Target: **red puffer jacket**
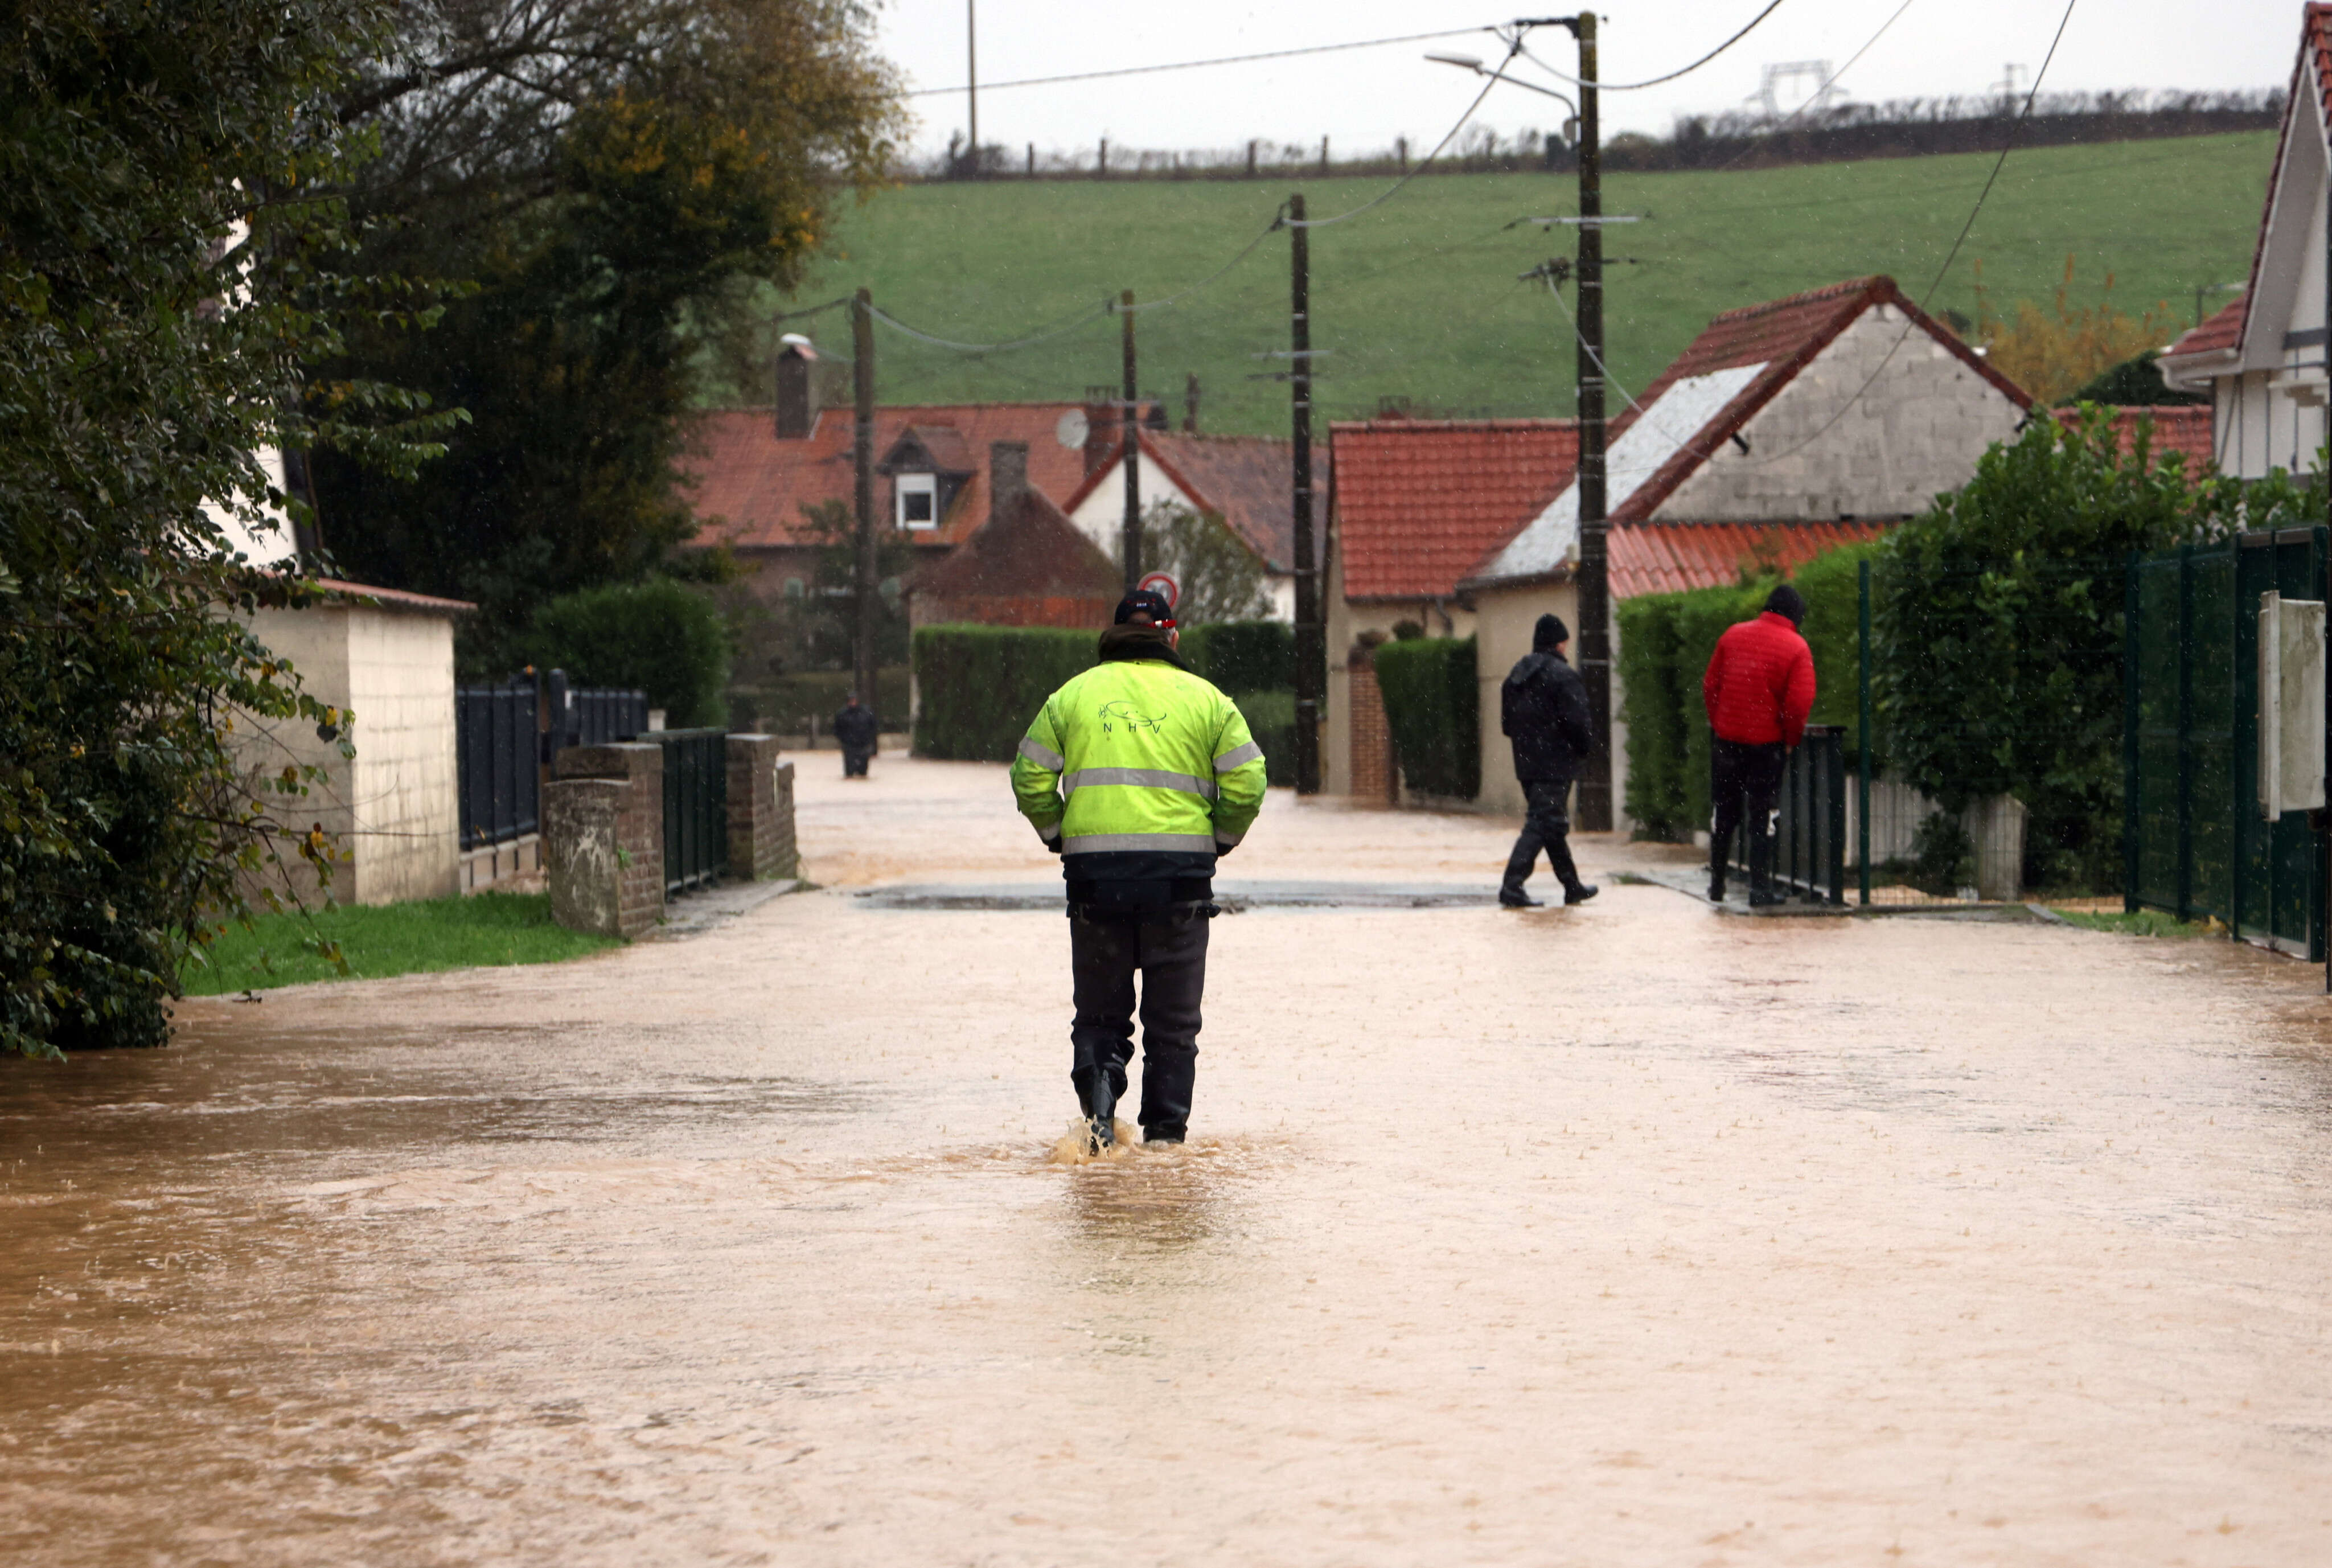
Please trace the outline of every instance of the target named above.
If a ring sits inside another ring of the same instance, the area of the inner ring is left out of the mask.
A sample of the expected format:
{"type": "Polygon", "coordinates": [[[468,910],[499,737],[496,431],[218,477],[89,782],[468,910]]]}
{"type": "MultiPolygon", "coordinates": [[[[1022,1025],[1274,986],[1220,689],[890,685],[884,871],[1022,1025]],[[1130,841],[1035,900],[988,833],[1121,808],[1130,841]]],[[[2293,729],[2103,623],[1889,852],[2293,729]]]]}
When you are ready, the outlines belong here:
{"type": "Polygon", "coordinates": [[[1704,701],[1713,732],[1720,739],[1746,744],[1799,743],[1816,694],[1815,669],[1809,646],[1789,617],[1769,610],[1727,629],[1720,638],[1704,677],[1704,701]]]}

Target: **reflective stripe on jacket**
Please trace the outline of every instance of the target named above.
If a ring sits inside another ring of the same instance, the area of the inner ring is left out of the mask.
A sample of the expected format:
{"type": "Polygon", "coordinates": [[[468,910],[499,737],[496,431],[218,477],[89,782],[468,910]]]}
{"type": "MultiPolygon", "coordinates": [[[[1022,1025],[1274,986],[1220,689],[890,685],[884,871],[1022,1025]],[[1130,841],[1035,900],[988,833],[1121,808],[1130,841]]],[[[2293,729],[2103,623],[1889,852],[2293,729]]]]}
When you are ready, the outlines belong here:
{"type": "Polygon", "coordinates": [[[1161,660],[1107,661],[1071,680],[1047,700],[1019,746],[1010,776],[1018,808],[1047,842],[1067,855],[1132,851],[1179,851],[1214,855],[1218,844],[1238,844],[1261,809],[1266,766],[1237,705],[1209,682],[1161,660]]]}

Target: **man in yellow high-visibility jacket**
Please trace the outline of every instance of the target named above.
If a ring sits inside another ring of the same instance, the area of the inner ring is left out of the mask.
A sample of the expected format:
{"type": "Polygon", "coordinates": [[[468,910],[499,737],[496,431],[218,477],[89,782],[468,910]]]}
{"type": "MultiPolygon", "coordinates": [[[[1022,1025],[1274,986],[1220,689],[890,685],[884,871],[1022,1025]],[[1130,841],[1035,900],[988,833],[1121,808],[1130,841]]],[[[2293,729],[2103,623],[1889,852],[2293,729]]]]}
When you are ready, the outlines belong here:
{"type": "Polygon", "coordinates": [[[1010,773],[1018,804],[1048,847],[1062,856],[1070,920],[1075,1006],[1072,1077],[1094,1152],[1114,1142],[1113,1118],[1132,1056],[1136,973],[1141,974],[1143,1067],[1140,1120],[1146,1143],[1180,1143],[1190,1117],[1216,859],[1238,845],[1260,810],[1266,783],[1265,760],[1236,704],[1180,659],[1171,607],[1161,595],[1145,590],[1126,597],[1099,643],[1099,664],[1049,696],[1021,742],[1010,773]]]}

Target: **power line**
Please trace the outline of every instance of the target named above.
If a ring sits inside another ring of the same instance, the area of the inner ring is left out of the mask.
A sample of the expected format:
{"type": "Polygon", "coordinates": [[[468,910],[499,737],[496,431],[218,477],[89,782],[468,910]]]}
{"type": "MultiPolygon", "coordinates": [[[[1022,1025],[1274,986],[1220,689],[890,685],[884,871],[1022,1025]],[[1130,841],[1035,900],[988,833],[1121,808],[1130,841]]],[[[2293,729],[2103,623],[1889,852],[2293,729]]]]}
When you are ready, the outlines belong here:
{"type": "MultiPolygon", "coordinates": [[[[1774,133],[1784,129],[1810,108],[1822,101],[1831,87],[1863,57],[1910,7],[1915,0],[1903,0],[1901,4],[1857,51],[1821,84],[1811,96],[1801,103],[1772,129],[1774,133]]],[[[1719,168],[1718,172],[1730,168],[1746,157],[1755,145],[1754,141],[1719,168]]]]}
{"type": "Polygon", "coordinates": [[[1202,280],[1162,299],[1140,302],[1130,308],[1136,312],[1169,307],[1212,284],[1241,263],[1271,234],[1285,225],[1284,206],[1271,222],[1224,265],[1202,280]]]}
{"type": "Polygon", "coordinates": [[[1561,79],[1581,87],[1590,87],[1607,91],[1640,90],[1676,80],[1698,69],[1722,54],[1744,37],[1782,4],[1784,0],[1769,0],[1769,4],[1746,24],[1723,43],[1689,64],[1659,76],[1631,83],[1589,82],[1533,55],[1529,56],[1534,62],[1561,79]]]}
{"type": "MultiPolygon", "coordinates": [[[[1379,39],[1302,47],[1228,57],[1113,69],[982,84],[983,91],[1072,82],[1257,62],[1439,39],[1479,32],[1496,32],[1496,27],[1486,24],[1379,39]]],[[[910,97],[967,92],[967,86],[912,90],[902,96],[910,97]]]]}
{"type": "Polygon", "coordinates": [[[967,343],[942,338],[906,324],[878,307],[869,307],[872,316],[894,330],[928,344],[964,353],[991,353],[1020,349],[1062,336],[1110,314],[1113,307],[1106,300],[1054,326],[1041,329],[1025,337],[995,343],[967,343]]]}
{"type": "MultiPolygon", "coordinates": [[[[1333,217],[1288,225],[1292,227],[1317,228],[1341,223],[1367,211],[1387,200],[1424,172],[1470,120],[1501,77],[1494,72],[1464,113],[1425,158],[1379,196],[1362,205],[1333,217]]],[[[1522,34],[1518,32],[1511,43],[1505,62],[1501,62],[1500,72],[1522,51],[1522,34]]]]}

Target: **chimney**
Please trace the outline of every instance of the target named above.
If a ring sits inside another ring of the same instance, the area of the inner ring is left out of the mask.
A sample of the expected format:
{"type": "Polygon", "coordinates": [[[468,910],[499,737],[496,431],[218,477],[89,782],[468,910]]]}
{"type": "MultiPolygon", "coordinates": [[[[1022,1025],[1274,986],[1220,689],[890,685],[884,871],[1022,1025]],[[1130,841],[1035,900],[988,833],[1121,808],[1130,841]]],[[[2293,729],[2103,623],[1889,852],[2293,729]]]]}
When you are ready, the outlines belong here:
{"type": "Polygon", "coordinates": [[[990,443],[989,473],[990,492],[989,521],[1005,517],[1016,511],[1028,487],[1027,472],[1028,445],[1025,442],[998,441],[990,443]]]}
{"type": "Polygon", "coordinates": [[[776,434],[779,439],[804,439],[813,432],[820,409],[822,381],[817,351],[808,337],[790,333],[784,335],[776,365],[776,434]]]}
{"type": "Polygon", "coordinates": [[[1194,371],[1187,374],[1185,397],[1185,412],[1182,428],[1185,433],[1197,434],[1199,430],[1200,395],[1199,378],[1194,371]]]}
{"type": "Polygon", "coordinates": [[[1111,385],[1088,385],[1085,390],[1084,408],[1086,418],[1087,434],[1083,454],[1085,472],[1088,475],[1109,464],[1117,456],[1120,389],[1111,385]]]}

